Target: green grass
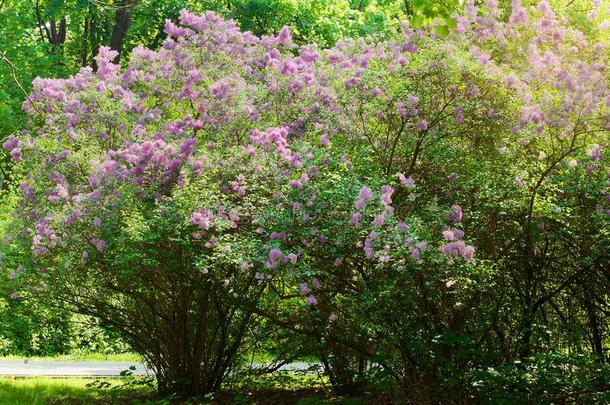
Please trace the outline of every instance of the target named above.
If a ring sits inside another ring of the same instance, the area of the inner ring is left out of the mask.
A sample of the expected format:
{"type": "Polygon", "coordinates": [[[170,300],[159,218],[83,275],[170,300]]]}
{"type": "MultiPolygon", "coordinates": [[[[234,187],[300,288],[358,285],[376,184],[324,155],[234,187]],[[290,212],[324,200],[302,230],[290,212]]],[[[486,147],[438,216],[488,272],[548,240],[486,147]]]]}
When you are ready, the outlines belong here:
{"type": "Polygon", "coordinates": [[[142,362],[142,358],[138,355],[134,353],[112,354],[95,353],[83,354],[74,353],[76,354],[59,355],[53,356],[37,357],[15,356],[14,355],[8,356],[0,357],[0,361],[3,360],[20,361],[26,359],[32,361],[113,361],[136,362],[142,362]]]}
{"type": "Polygon", "coordinates": [[[59,399],[62,395],[79,396],[83,398],[94,399],[94,393],[86,387],[87,380],[38,378],[19,379],[7,378],[0,378],[0,404],[28,405],[45,404],[59,399]]]}
{"type": "Polygon", "coordinates": [[[122,381],[118,379],[58,378],[41,377],[23,378],[1,377],[0,382],[0,404],[7,405],[27,405],[72,403],[77,404],[110,403],[122,397],[140,395],[148,393],[147,389],[143,388],[129,390],[121,387],[122,381]],[[105,381],[111,386],[103,389],[88,387],[91,382],[105,381]]]}
{"type": "MultiPolygon", "coordinates": [[[[148,386],[141,384],[137,378],[60,378],[40,377],[24,378],[0,377],[0,405],[108,405],[112,404],[153,405],[168,405],[171,401],[157,398],[153,384],[148,386]]],[[[214,403],[220,405],[245,405],[289,403],[303,405],[319,405],[323,404],[344,405],[370,405],[378,403],[374,397],[344,398],[330,394],[328,378],[311,375],[296,375],[281,372],[262,376],[242,376],[226,383],[221,394],[215,398],[214,403]]],[[[190,400],[189,404],[210,405],[210,397],[190,400]]]]}
{"type": "MultiPolygon", "coordinates": [[[[155,402],[153,389],[140,386],[130,388],[123,385],[128,379],[59,378],[41,377],[24,378],[0,377],[0,405],[84,404],[145,403],[149,404],[168,403],[163,401],[155,402]],[[109,384],[104,388],[100,388],[99,384],[109,384]]],[[[247,377],[228,385],[235,390],[253,393],[264,391],[263,397],[272,394],[281,396],[295,394],[293,390],[308,388],[322,388],[327,382],[313,376],[295,376],[284,373],[279,373],[271,376],[247,377]]],[[[234,392],[225,392],[223,404],[234,403],[234,398],[242,396],[234,392]]],[[[196,401],[195,403],[207,403],[207,401],[196,401]]]]}

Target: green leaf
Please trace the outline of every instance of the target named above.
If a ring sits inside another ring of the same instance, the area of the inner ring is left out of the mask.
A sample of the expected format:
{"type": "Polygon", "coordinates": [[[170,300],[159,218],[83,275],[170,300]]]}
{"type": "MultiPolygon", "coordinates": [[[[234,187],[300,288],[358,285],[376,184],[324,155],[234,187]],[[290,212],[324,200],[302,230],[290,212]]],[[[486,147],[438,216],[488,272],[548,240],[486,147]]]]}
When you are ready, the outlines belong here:
{"type": "Polygon", "coordinates": [[[435,33],[440,36],[443,37],[447,36],[449,33],[449,29],[447,25],[439,25],[434,28],[435,33]]]}

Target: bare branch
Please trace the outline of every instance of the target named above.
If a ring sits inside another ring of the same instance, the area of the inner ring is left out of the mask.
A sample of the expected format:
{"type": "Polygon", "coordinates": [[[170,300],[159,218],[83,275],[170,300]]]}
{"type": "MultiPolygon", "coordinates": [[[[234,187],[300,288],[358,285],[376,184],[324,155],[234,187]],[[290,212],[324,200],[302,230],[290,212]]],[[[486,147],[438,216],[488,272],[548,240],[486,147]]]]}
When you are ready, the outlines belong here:
{"type": "Polygon", "coordinates": [[[0,51],[0,57],[9,67],[11,71],[11,76],[16,85],[17,85],[31,105],[39,114],[43,114],[37,107],[33,101],[30,97],[28,93],[20,82],[16,74],[17,69],[14,64],[10,61],[2,51],[0,51]]]}

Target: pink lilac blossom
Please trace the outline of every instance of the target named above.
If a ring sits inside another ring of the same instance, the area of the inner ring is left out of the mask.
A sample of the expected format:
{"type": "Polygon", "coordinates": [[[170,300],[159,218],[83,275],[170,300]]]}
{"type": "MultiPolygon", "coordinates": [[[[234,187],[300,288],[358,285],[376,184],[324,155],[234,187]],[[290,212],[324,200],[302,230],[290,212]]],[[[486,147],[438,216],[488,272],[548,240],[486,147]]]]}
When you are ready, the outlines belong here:
{"type": "Polygon", "coordinates": [[[285,264],[288,260],[288,258],[278,249],[275,249],[275,248],[270,251],[268,259],[266,264],[268,268],[275,268],[280,264],[285,264]]]}
{"type": "Polygon", "coordinates": [[[375,227],[381,227],[385,222],[385,215],[382,213],[377,216],[376,216],[372,222],[372,225],[375,227]]]}
{"type": "Polygon", "coordinates": [[[368,201],[372,199],[374,196],[372,190],[365,186],[366,187],[362,187],[359,193],[358,198],[356,204],[356,208],[360,211],[364,210],[368,201]]]}
{"type": "Polygon", "coordinates": [[[21,143],[21,142],[17,137],[13,136],[10,136],[3,144],[3,148],[10,151],[18,147],[21,143]]]}
{"type": "Polygon", "coordinates": [[[388,206],[392,204],[392,200],[391,197],[394,192],[394,188],[388,185],[384,185],[381,190],[382,194],[380,198],[381,203],[385,206],[388,206]]]}
{"type": "Polygon", "coordinates": [[[94,241],[94,245],[96,249],[100,252],[104,251],[107,245],[107,243],[106,241],[101,239],[98,239],[94,241]]]}
{"type": "Polygon", "coordinates": [[[520,0],[512,0],[512,12],[509,18],[509,22],[513,25],[525,25],[528,21],[528,17],[527,12],[522,5],[520,0]]]}
{"type": "Polygon", "coordinates": [[[601,157],[601,148],[599,144],[595,144],[587,151],[587,155],[594,161],[600,161],[601,157]]]}
{"type": "Polygon", "coordinates": [[[202,208],[192,214],[190,220],[190,224],[196,225],[203,230],[208,230],[214,226],[214,218],[213,214],[208,208],[202,208]]]}
{"type": "Polygon", "coordinates": [[[452,241],[441,247],[440,251],[448,256],[460,256],[467,260],[472,260],[474,253],[474,247],[466,245],[463,240],[457,241],[452,241]]]}
{"type": "Polygon", "coordinates": [[[397,176],[399,180],[400,184],[406,187],[411,188],[415,187],[415,182],[411,176],[408,177],[408,178],[404,176],[405,175],[401,173],[397,173],[397,176]]]}
{"type": "Polygon", "coordinates": [[[458,224],[460,223],[463,217],[462,207],[456,204],[451,206],[451,211],[446,215],[447,220],[455,223],[458,224]]]}

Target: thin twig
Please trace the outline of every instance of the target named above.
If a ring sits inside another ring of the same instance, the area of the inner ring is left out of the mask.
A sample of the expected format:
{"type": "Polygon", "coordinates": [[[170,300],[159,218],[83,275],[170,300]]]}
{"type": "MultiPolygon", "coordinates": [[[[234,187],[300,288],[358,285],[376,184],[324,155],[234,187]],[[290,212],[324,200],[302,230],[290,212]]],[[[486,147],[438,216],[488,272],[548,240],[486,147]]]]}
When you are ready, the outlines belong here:
{"type": "Polygon", "coordinates": [[[129,9],[136,5],[137,4],[139,0],[136,0],[126,1],[122,4],[113,4],[99,0],[90,0],[90,4],[91,3],[101,8],[105,8],[105,7],[117,10],[122,9],[129,9]]]}
{"type": "Polygon", "coordinates": [[[8,59],[4,52],[0,51],[0,57],[9,67],[11,71],[11,75],[14,81],[29,102],[32,107],[40,114],[43,112],[39,110],[30,97],[29,94],[22,85],[19,80],[16,74],[17,69],[13,63],[8,59]]]}

